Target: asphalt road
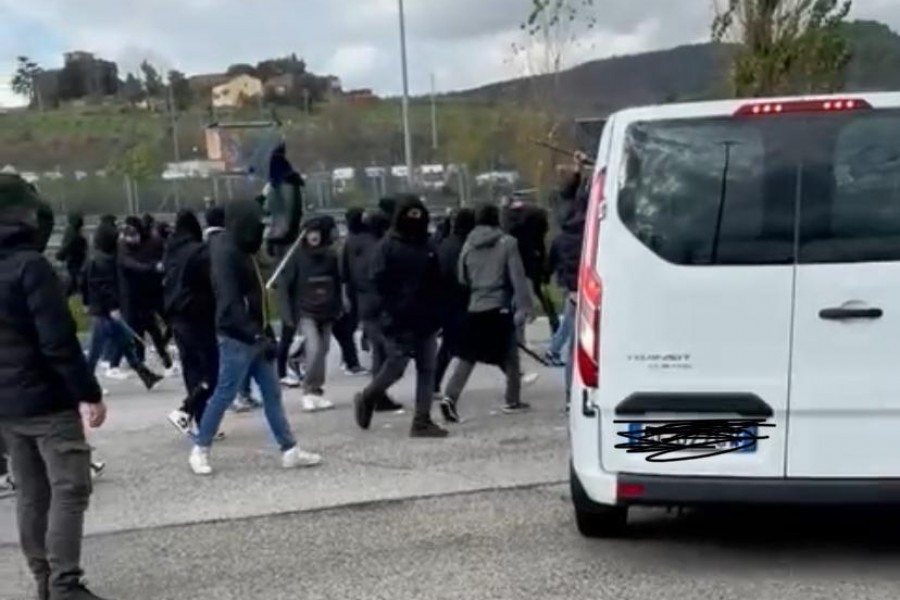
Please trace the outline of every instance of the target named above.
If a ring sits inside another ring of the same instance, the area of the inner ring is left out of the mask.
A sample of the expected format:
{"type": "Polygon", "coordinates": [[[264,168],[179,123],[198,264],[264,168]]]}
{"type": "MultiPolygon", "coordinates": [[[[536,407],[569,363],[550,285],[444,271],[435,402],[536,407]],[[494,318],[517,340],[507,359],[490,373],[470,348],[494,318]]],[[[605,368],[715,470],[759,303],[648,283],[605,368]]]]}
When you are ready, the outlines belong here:
{"type": "MultiPolygon", "coordinates": [[[[88,518],[84,562],[94,588],[112,600],[223,599],[517,599],[587,598],[644,599],[895,599],[900,592],[900,518],[890,513],[836,511],[781,511],[699,512],[680,516],[657,510],[635,511],[631,539],[598,541],[583,540],[575,531],[565,484],[567,455],[558,370],[542,371],[543,379],[524,394],[536,409],[528,415],[506,416],[499,414],[500,384],[497,371],[479,369],[461,405],[466,420],[447,441],[408,439],[409,414],[377,416],[372,431],[360,432],[352,422],[351,399],[361,380],[342,375],[333,375],[328,388],[339,409],[311,416],[299,412],[296,392],[285,395],[288,415],[305,447],[324,453],[325,465],[309,471],[281,471],[260,414],[230,415],[226,421],[227,440],[214,448],[215,476],[202,480],[191,475],[185,462],[189,446],[163,419],[178,402],[178,381],[167,381],[161,390],[146,395],[134,381],[109,384],[110,423],[90,438],[109,467],[97,485],[88,518]]],[[[29,577],[17,547],[12,499],[0,500],[0,600],[31,598],[29,577]]],[[[398,399],[410,405],[413,382],[406,380],[396,388],[398,399]]]]}

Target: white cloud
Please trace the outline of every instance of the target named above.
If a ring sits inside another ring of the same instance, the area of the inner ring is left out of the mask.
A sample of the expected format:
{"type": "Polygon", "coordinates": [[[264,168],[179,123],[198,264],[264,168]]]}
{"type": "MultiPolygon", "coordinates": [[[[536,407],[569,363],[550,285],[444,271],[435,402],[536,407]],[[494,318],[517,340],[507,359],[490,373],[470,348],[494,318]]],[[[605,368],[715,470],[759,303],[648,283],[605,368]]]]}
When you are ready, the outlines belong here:
{"type": "MultiPolygon", "coordinates": [[[[38,23],[55,48],[90,50],[120,62],[123,70],[132,70],[146,57],[163,69],[175,67],[190,73],[218,71],[235,62],[251,62],[295,52],[316,72],[332,72],[352,87],[370,87],[381,93],[396,93],[400,87],[397,0],[148,0],[129,2],[117,0],[0,0],[0,23],[38,23]]],[[[530,0],[406,0],[410,74],[413,93],[428,91],[430,73],[436,73],[439,90],[464,88],[526,73],[527,60],[513,54],[512,45],[523,38],[519,26],[530,6],[530,0]]],[[[713,0],[598,0],[596,28],[568,51],[568,64],[599,57],[655,49],[708,39],[713,0]]],[[[855,0],[854,16],[881,19],[900,30],[899,0],[855,0]]],[[[0,75],[27,39],[32,46],[34,37],[11,38],[0,30],[0,59],[0,75]]],[[[9,95],[0,85],[0,103],[9,95]]]]}

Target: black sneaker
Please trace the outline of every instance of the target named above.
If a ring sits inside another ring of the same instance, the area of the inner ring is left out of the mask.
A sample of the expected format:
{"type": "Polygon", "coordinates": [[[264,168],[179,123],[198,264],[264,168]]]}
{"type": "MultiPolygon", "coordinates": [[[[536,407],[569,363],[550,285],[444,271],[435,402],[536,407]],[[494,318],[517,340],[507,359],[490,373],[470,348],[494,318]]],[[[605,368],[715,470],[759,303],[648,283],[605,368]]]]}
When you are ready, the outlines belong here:
{"type": "Polygon", "coordinates": [[[388,413],[401,412],[404,408],[402,404],[395,402],[389,395],[385,395],[375,403],[374,411],[381,413],[388,413]]]}
{"type": "Polygon", "coordinates": [[[445,397],[441,399],[439,406],[445,421],[449,423],[460,423],[460,419],[456,401],[449,397],[445,397]]]}
{"type": "Polygon", "coordinates": [[[531,406],[529,404],[522,402],[512,405],[506,405],[502,408],[502,412],[506,414],[518,414],[527,412],[531,410],[531,406]]]}
{"type": "Polygon", "coordinates": [[[60,595],[59,597],[68,600],[104,600],[104,599],[91,592],[86,586],[85,581],[71,587],[60,595]]]}
{"type": "Polygon", "coordinates": [[[374,411],[374,405],[371,401],[364,398],[363,394],[357,394],[354,400],[354,409],[355,419],[359,427],[364,430],[368,430],[371,424],[374,411]]]}
{"type": "Polygon", "coordinates": [[[449,435],[448,431],[438,426],[430,418],[427,420],[414,420],[411,429],[410,436],[413,438],[421,438],[440,439],[445,438],[449,435]]]}

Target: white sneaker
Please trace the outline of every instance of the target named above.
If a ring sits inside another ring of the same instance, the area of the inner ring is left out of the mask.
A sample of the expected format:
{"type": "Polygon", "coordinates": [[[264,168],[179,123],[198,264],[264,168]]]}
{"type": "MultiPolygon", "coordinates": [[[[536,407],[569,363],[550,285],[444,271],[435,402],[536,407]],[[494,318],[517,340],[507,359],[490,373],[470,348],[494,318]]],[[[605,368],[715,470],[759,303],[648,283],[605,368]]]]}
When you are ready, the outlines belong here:
{"type": "Polygon", "coordinates": [[[108,379],[120,381],[124,381],[128,379],[129,375],[121,369],[115,367],[111,367],[106,369],[104,373],[104,377],[108,379]]]}
{"type": "Polygon", "coordinates": [[[316,397],[308,394],[304,394],[301,399],[301,409],[305,412],[315,412],[319,410],[318,405],[316,401],[316,397]]]}
{"type": "Polygon", "coordinates": [[[521,382],[523,387],[529,387],[533,385],[540,379],[540,375],[536,373],[526,373],[522,375],[521,382]]]}
{"type": "Polygon", "coordinates": [[[282,458],[282,464],[283,468],[287,469],[309,467],[318,466],[322,461],[322,457],[317,454],[304,451],[297,446],[283,453],[282,458]]]}
{"type": "Polygon", "coordinates": [[[196,446],[194,446],[189,458],[189,464],[194,474],[203,476],[212,474],[212,468],[209,459],[209,449],[196,446]]]}
{"type": "Polygon", "coordinates": [[[111,366],[109,362],[110,361],[102,360],[97,362],[97,367],[103,371],[109,370],[111,366]]]}
{"type": "Polygon", "coordinates": [[[335,405],[329,400],[323,396],[312,396],[312,401],[315,406],[317,411],[324,411],[334,409],[335,405]]]}
{"type": "Polygon", "coordinates": [[[106,463],[99,461],[92,461],[90,467],[92,480],[95,480],[102,476],[105,470],[106,463]]]}
{"type": "Polygon", "coordinates": [[[289,373],[280,380],[281,385],[287,388],[298,388],[301,384],[300,379],[293,373],[289,373]]]}
{"type": "Polygon", "coordinates": [[[181,375],[181,370],[179,365],[177,362],[172,364],[172,366],[164,370],[164,376],[167,378],[171,378],[181,375]]]}
{"type": "Polygon", "coordinates": [[[168,416],[168,420],[178,431],[184,435],[190,435],[191,431],[190,427],[191,423],[191,417],[186,413],[180,410],[174,410],[168,416]]]}

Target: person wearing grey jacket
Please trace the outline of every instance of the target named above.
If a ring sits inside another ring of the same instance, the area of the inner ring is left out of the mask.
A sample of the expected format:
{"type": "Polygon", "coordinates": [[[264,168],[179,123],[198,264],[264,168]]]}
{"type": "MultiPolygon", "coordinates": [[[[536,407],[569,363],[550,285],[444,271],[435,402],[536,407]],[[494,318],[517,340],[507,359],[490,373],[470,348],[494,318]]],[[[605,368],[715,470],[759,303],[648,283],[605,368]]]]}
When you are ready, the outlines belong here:
{"type": "Polygon", "coordinates": [[[529,286],[516,240],[501,229],[499,209],[493,205],[482,205],[476,211],[476,227],[468,237],[460,255],[458,267],[459,282],[470,291],[467,319],[457,365],[447,386],[445,398],[441,402],[442,414],[448,422],[459,422],[457,407],[458,401],[477,362],[501,367],[506,377],[505,412],[509,414],[527,411],[530,407],[521,401],[521,371],[518,348],[518,331],[531,317],[533,309],[529,286]]]}

